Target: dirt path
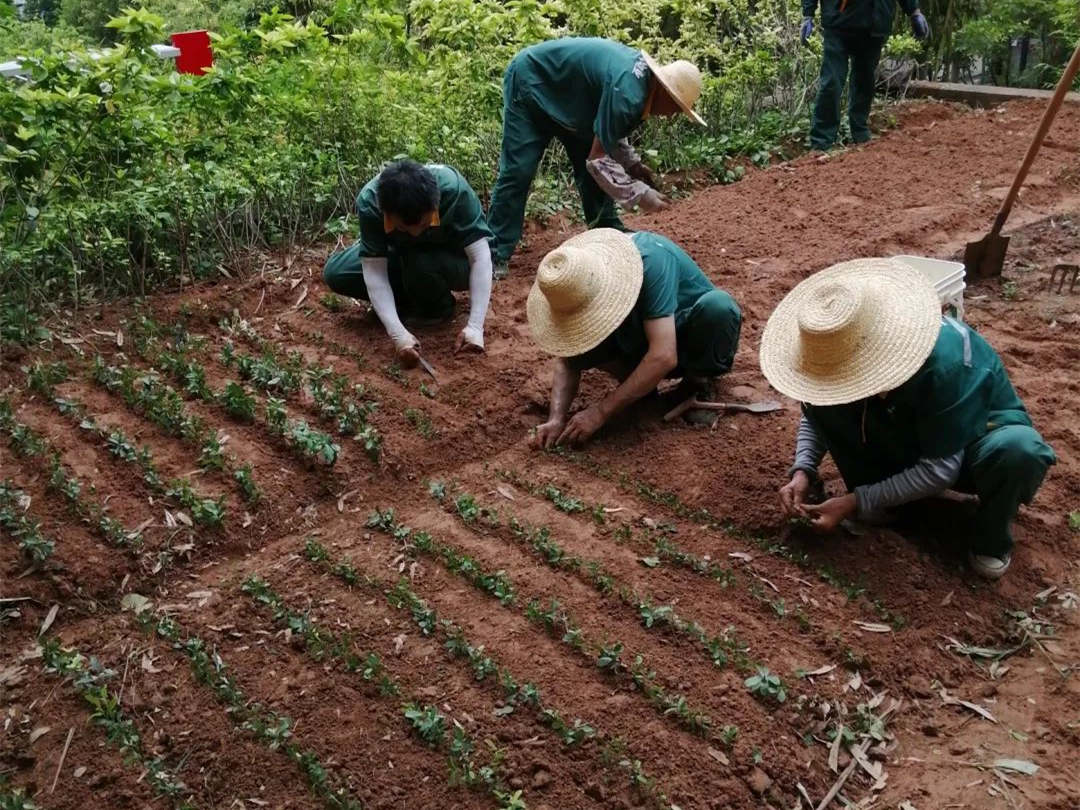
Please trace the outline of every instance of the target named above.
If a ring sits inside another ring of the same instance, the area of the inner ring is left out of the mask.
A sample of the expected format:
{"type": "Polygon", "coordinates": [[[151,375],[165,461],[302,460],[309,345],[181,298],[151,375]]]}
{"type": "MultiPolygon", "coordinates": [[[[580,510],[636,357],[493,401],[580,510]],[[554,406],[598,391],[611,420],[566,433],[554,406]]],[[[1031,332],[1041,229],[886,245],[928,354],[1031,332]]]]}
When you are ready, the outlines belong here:
{"type": "MultiPolygon", "coordinates": [[[[3,479],[11,479],[9,523],[22,515],[54,547],[31,565],[24,533],[0,532],[0,600],[0,630],[0,698],[7,720],[0,744],[0,792],[24,787],[41,807],[518,807],[801,808],[817,804],[849,764],[852,773],[835,804],[897,808],[1076,808],[1080,797],[1074,762],[1080,731],[1079,536],[1067,519],[1080,505],[1080,424],[1077,420],[1080,296],[1046,290],[1048,266],[1080,255],[1080,109],[1066,107],[1012,219],[1017,229],[1004,279],[969,286],[966,317],[999,349],[1035,421],[1061,459],[1016,527],[1020,547],[1010,576],[994,587],[973,582],[963,567],[955,513],[937,506],[905,530],[820,539],[781,523],[774,496],[789,463],[797,412],[722,418],[713,429],[659,423],[664,396],[622,416],[580,453],[532,454],[522,440],[545,413],[550,364],[531,344],[522,309],[537,261],[571,231],[535,228],[493,297],[485,357],[452,356],[458,323],[421,336],[440,382],[395,368],[378,326],[350,303],[324,299],[319,275],[325,247],[265,276],[153,298],[142,321],[118,305],[77,323],[58,323],[52,349],[4,360],[3,479]],[[341,448],[333,467],[304,454],[300,438],[315,429],[341,448]],[[229,383],[243,383],[252,411],[238,419],[222,401],[229,383]],[[786,691],[754,695],[744,683],[765,666],[786,691]],[[37,648],[42,623],[84,662],[37,648]],[[52,793],[68,729],[77,729],[52,793]],[[151,600],[140,623],[131,594],[151,600]]],[[[735,186],[703,188],[661,215],[630,220],[677,240],[743,308],[743,339],[728,389],[737,398],[768,393],[755,361],[760,332],[772,307],[801,278],[840,259],[902,252],[949,258],[989,225],[1040,111],[1028,103],[982,113],[934,103],[903,107],[900,127],[860,150],[757,170],[735,186]]],[[[594,398],[612,383],[588,373],[581,398],[594,398]]]]}

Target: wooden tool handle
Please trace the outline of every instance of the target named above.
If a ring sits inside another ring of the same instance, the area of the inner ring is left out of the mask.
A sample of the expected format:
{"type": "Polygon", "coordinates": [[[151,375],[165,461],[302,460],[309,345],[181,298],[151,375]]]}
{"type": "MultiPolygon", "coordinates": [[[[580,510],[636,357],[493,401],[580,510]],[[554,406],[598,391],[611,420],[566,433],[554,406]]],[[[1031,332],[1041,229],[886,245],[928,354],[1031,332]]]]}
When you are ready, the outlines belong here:
{"type": "Polygon", "coordinates": [[[1063,73],[1021,166],[995,220],[991,233],[996,236],[1001,233],[1012,207],[1047,134],[1080,68],[1080,42],[1063,73]]]}

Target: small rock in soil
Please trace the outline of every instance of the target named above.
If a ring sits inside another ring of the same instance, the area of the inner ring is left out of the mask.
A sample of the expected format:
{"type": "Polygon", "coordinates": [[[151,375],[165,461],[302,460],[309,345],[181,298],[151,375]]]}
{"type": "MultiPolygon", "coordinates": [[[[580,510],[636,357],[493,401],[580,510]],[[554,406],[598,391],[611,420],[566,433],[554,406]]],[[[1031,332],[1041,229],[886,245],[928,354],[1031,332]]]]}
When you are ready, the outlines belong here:
{"type": "Polygon", "coordinates": [[[540,768],[533,776],[532,783],[532,789],[543,789],[550,785],[553,780],[549,771],[540,768]]]}
{"type": "Polygon", "coordinates": [[[910,693],[916,697],[926,699],[933,697],[933,691],[929,679],[922,675],[915,675],[908,681],[908,689],[910,693]]]}
{"type": "Polygon", "coordinates": [[[940,728],[936,725],[932,723],[926,723],[920,728],[923,734],[929,737],[938,737],[940,733],[940,728]]]}
{"type": "Polygon", "coordinates": [[[607,792],[603,785],[596,783],[590,783],[585,787],[585,792],[589,797],[602,802],[606,800],[607,796],[607,792]]]}
{"type": "Polygon", "coordinates": [[[515,776],[510,779],[509,782],[510,787],[515,790],[519,790],[524,788],[524,781],[522,778],[515,776]]]}
{"type": "Polygon", "coordinates": [[[751,790],[757,795],[763,795],[772,785],[772,779],[763,771],[759,768],[755,767],[751,772],[747,779],[747,783],[751,790]]]}
{"type": "Polygon", "coordinates": [[[960,743],[956,743],[949,746],[949,753],[954,756],[961,756],[967,753],[971,750],[969,746],[960,743]]]}

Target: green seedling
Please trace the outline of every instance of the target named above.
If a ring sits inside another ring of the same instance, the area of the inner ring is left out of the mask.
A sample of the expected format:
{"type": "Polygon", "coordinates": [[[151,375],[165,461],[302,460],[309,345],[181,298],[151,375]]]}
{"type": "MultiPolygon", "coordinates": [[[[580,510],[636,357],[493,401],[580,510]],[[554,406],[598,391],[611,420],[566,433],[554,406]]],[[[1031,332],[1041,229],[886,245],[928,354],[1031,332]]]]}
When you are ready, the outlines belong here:
{"type": "Polygon", "coordinates": [[[68,378],[69,371],[65,363],[43,363],[38,360],[27,372],[27,383],[28,387],[47,397],[53,396],[55,386],[68,378]]]}
{"type": "Polygon", "coordinates": [[[460,517],[466,524],[473,525],[480,515],[481,511],[474,498],[468,494],[462,494],[455,499],[455,507],[460,517]]]}
{"type": "Polygon", "coordinates": [[[581,500],[564,495],[561,490],[549,484],[542,491],[544,496],[554,504],[556,508],[565,513],[570,514],[585,511],[585,505],[581,500]]]}
{"type": "Polygon", "coordinates": [[[340,446],[334,442],[330,436],[320,431],[310,428],[305,421],[301,420],[290,424],[288,431],[288,436],[293,445],[300,450],[302,454],[321,463],[326,466],[334,466],[340,452],[340,446]]]}
{"type": "Polygon", "coordinates": [[[623,645],[620,641],[615,643],[601,647],[600,651],[597,657],[596,662],[598,668],[604,671],[612,673],[618,673],[626,669],[625,665],[621,660],[621,655],[623,651],[623,645]]]}
{"type": "Polygon", "coordinates": [[[223,447],[216,436],[212,436],[205,441],[202,447],[198,461],[199,467],[205,470],[212,470],[219,471],[224,470],[226,463],[223,447]]]}
{"type": "Polygon", "coordinates": [[[216,499],[195,499],[190,505],[192,519],[198,524],[214,528],[220,527],[224,522],[226,515],[226,511],[223,497],[216,499]]]}
{"type": "Polygon", "coordinates": [[[758,667],[756,673],[745,680],[743,685],[756,697],[763,700],[771,700],[782,704],[787,698],[787,691],[779,675],[773,673],[766,667],[758,667]]]}
{"type": "Polygon", "coordinates": [[[252,505],[257,504],[261,498],[261,492],[254,481],[250,464],[245,464],[234,471],[233,476],[248,503],[252,505]]]}
{"type": "Polygon", "coordinates": [[[435,437],[436,431],[427,413],[420,409],[414,408],[407,408],[404,413],[406,419],[422,438],[429,439],[435,437]]]}
{"type": "Polygon", "coordinates": [[[344,300],[338,296],[332,293],[327,293],[321,297],[320,302],[323,307],[329,311],[337,313],[343,311],[345,307],[344,300]]]}
{"type": "Polygon", "coordinates": [[[227,382],[221,395],[221,403],[228,415],[240,422],[249,423],[254,421],[256,404],[254,397],[246,390],[242,384],[232,381],[227,382]]]}
{"type": "Polygon", "coordinates": [[[430,705],[422,707],[409,703],[404,708],[404,714],[421,740],[436,749],[443,743],[446,732],[446,719],[435,707],[430,705]]]}

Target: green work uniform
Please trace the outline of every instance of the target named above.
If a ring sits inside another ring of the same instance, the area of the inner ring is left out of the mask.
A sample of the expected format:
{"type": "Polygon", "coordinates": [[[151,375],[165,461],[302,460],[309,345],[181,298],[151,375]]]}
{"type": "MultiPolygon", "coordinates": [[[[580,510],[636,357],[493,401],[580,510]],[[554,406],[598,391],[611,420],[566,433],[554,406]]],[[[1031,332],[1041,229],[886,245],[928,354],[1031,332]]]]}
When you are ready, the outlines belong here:
{"type": "MultiPolygon", "coordinates": [[[[848,112],[852,140],[857,143],[870,140],[869,115],[873,98],[877,65],[886,40],[892,31],[897,0],[820,0],[824,48],[817,98],[812,118],[811,147],[827,151],[836,141],[840,124],[842,93],[850,71],[851,77],[848,112]]],[[[819,0],[802,0],[803,16],[813,18],[819,0]]],[[[918,7],[917,0],[899,0],[903,10],[910,16],[918,7]]]]}
{"type": "Polygon", "coordinates": [[[454,301],[451,290],[468,290],[470,267],[463,248],[479,240],[492,238],[479,198],[461,174],[451,167],[439,164],[430,164],[425,167],[435,175],[439,190],[437,216],[432,225],[416,237],[393,228],[379,206],[377,191],[378,176],[366,184],[357,196],[356,211],[359,221],[359,238],[350,248],[331,254],[324,269],[324,280],[335,293],[369,301],[361,264],[363,258],[387,258],[389,279],[399,314],[403,317],[443,318],[453,313],[454,301]]]}
{"type": "Polygon", "coordinates": [[[525,49],[514,57],[504,75],[503,135],[497,180],[492,195],[488,218],[495,236],[494,258],[501,263],[508,260],[520,239],[527,195],[543,154],[553,137],[564,145],[572,166],[588,227],[622,227],[613,203],[587,171],[586,162],[595,136],[609,155],[614,153],[616,143],[630,134],[643,120],[650,90],[650,72],[640,51],[610,40],[595,38],[564,38],[544,42],[525,49]]]}
{"type": "Polygon", "coordinates": [[[649,348],[644,326],[644,321],[675,316],[678,367],[668,376],[716,377],[731,370],[741,329],[741,312],[730,295],[714,286],[690,257],[670,239],[651,232],[637,232],[631,237],[643,260],[643,279],[637,302],[622,323],[596,347],[581,355],[566,359],[571,368],[579,370],[617,365],[630,370],[641,361],[649,348]]]}
{"type": "Polygon", "coordinates": [[[913,377],[883,397],[874,397],[839,406],[803,406],[804,413],[831,454],[850,492],[859,486],[877,483],[914,465],[918,460],[945,458],[964,451],[957,490],[977,494],[980,500],[970,538],[973,553],[1001,557],[1013,547],[1010,526],[1021,503],[1029,503],[1056,457],[1031,422],[1008,377],[1000,358],[983,338],[961,322],[945,319],[932,353],[913,377]]]}

